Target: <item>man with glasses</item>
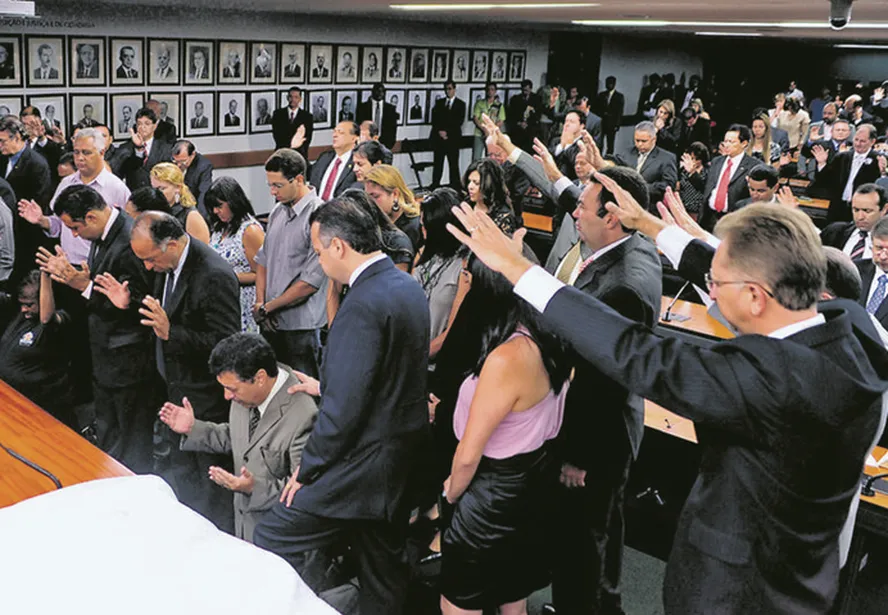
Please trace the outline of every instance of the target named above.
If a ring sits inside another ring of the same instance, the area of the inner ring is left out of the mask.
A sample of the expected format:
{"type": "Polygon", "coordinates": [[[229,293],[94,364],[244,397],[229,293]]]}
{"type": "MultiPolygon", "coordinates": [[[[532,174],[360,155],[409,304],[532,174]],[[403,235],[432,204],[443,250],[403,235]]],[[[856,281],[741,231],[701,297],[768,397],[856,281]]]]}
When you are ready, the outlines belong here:
{"type": "Polygon", "coordinates": [[[449,169],[449,185],[454,188],[458,188],[461,184],[459,163],[460,143],[462,136],[462,125],[466,117],[466,103],[456,96],[456,84],[452,80],[446,82],[444,86],[446,97],[437,100],[433,109],[431,118],[432,122],[430,136],[434,154],[434,161],[432,183],[432,189],[440,186],[445,156],[449,169]]]}
{"type": "Polygon", "coordinates": [[[721,155],[713,160],[704,186],[699,174],[692,175],[690,181],[701,183],[697,188],[703,192],[704,202],[699,222],[705,230],[712,231],[717,221],[726,214],[735,210],[738,202],[750,196],[746,177],[752,169],[758,165],[760,161],[745,153],[751,138],[751,131],[746,125],[735,124],[730,126],[726,132],[720,148],[721,155]]]}
{"type": "Polygon", "coordinates": [[[883,217],[876,222],[872,229],[871,245],[872,251],[871,258],[855,261],[861,276],[861,295],[858,302],[885,327],[888,323],[888,302],[884,301],[888,293],[888,219],[883,217]]]}
{"type": "Polygon", "coordinates": [[[156,112],[148,107],[143,107],[136,112],[136,128],[132,132],[131,140],[120,146],[122,162],[119,175],[124,178],[131,191],[141,187],[150,185],[150,171],[156,163],[171,161],[172,152],[172,143],[155,137],[158,124],[158,118],[156,112]]]}

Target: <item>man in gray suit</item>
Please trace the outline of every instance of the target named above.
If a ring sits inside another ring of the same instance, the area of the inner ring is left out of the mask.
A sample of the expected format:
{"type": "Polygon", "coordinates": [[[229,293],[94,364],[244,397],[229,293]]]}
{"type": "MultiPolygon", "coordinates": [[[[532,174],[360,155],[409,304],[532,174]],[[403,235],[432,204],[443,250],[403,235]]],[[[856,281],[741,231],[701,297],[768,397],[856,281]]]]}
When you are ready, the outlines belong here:
{"type": "MultiPolygon", "coordinates": [[[[657,146],[657,130],[652,122],[644,121],[636,125],[634,137],[635,146],[624,156],[616,155],[613,160],[616,164],[634,169],[643,176],[649,187],[650,203],[654,205],[663,198],[666,188],[675,188],[678,179],[676,155],[657,146]]],[[[602,168],[595,166],[599,171],[602,168]]]]}
{"type": "Polygon", "coordinates": [[[300,466],[302,451],[317,416],[317,408],[311,397],[304,393],[288,394],[287,388],[301,383],[286,365],[277,363],[272,347],[260,335],[236,333],[219,342],[210,355],[209,368],[225,391],[225,396],[231,403],[228,423],[215,423],[195,419],[193,408],[185,397],[183,407],[167,402],[160,411],[160,418],[175,432],[183,435],[180,446],[184,451],[232,454],[236,468],[240,464],[239,475],[234,475],[217,466],[209,467],[210,480],[234,492],[235,536],[252,543],[253,530],[260,516],[276,502],[288,478],[300,466]]]}

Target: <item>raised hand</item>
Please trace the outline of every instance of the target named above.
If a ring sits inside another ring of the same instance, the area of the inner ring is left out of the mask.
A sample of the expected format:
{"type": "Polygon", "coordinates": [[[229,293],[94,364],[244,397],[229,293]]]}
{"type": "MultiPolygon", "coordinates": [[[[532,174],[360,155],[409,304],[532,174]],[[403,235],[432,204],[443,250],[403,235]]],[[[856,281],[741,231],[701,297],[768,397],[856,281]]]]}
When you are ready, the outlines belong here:
{"type": "Polygon", "coordinates": [[[826,165],[828,160],[828,151],[822,146],[818,144],[811,148],[812,153],[817,163],[818,167],[822,167],[826,165]]]}
{"type": "Polygon", "coordinates": [[[527,229],[518,229],[511,239],[500,230],[487,214],[471,208],[468,204],[462,203],[460,207],[451,208],[454,214],[468,232],[464,233],[450,223],[446,224],[448,231],[471,250],[483,263],[493,270],[502,274],[514,284],[526,271],[532,267],[532,263],[522,256],[523,240],[527,229]]]}
{"type": "Polygon", "coordinates": [[[706,241],[708,237],[708,233],[693,219],[687,211],[679,195],[671,188],[667,187],[664,196],[664,200],[656,205],[661,217],[667,224],[673,224],[678,226],[694,237],[701,240],[706,241]]]}
{"type": "Polygon", "coordinates": [[[790,153],[786,152],[782,152],[777,166],[781,167],[790,164],[792,161],[792,157],[790,153]]]}
{"type": "Polygon", "coordinates": [[[482,114],[481,118],[483,131],[488,135],[487,141],[503,149],[507,156],[511,155],[515,148],[514,144],[511,141],[510,137],[502,132],[493,119],[486,114],[482,114]]]}
{"type": "Polygon", "coordinates": [[[89,283],[89,270],[87,264],[83,263],[84,270],[78,271],[69,261],[65,253],[60,246],[55,246],[55,255],[45,248],[39,246],[36,256],[36,263],[41,271],[49,274],[54,281],[70,286],[78,290],[85,290],[89,283]]]}
{"type": "Polygon", "coordinates": [[[581,132],[581,142],[585,147],[585,152],[587,159],[597,171],[607,166],[606,162],[602,156],[597,144],[585,128],[581,132]]]}
{"type": "Polygon", "coordinates": [[[282,491],[279,501],[286,504],[289,508],[297,491],[302,488],[302,484],[297,481],[297,475],[298,477],[300,467],[297,466],[282,491]]]}
{"type": "Polygon", "coordinates": [[[886,173],[886,168],[888,168],[888,158],[883,155],[879,155],[877,159],[880,171],[880,174],[884,176],[886,173]]]}
{"type": "Polygon", "coordinates": [[[121,283],[114,278],[110,273],[97,274],[94,283],[94,289],[107,297],[116,308],[121,309],[126,309],[129,307],[131,296],[128,286],[128,280],[121,283]]]}
{"type": "Polygon", "coordinates": [[[298,127],[293,136],[291,140],[291,148],[295,149],[299,149],[304,143],[305,139],[306,128],[304,124],[303,124],[298,127]]]}
{"type": "Polygon", "coordinates": [[[248,495],[252,493],[254,486],[254,476],[249,472],[245,466],[241,468],[239,476],[236,476],[217,466],[210,466],[208,473],[210,480],[219,485],[232,491],[244,493],[248,495]]]}
{"type": "Polygon", "coordinates": [[[145,146],[145,142],[141,136],[138,133],[135,128],[130,128],[131,135],[131,139],[134,146],[139,149],[143,148],[145,146]]]}
{"type": "Polygon", "coordinates": [[[162,422],[169,426],[172,431],[179,434],[188,434],[192,429],[195,422],[195,418],[193,408],[186,396],[182,398],[182,406],[176,405],[170,402],[166,402],[159,411],[159,417],[162,422]]]}
{"type": "Polygon", "coordinates": [[[31,224],[40,225],[45,217],[42,208],[33,200],[27,200],[23,199],[18,202],[18,212],[21,217],[31,224]]]}
{"type": "Polygon", "coordinates": [[[429,422],[433,423],[435,419],[436,409],[441,400],[434,393],[430,393],[428,401],[429,418],[429,422]]]}
{"type": "Polygon", "coordinates": [[[288,388],[288,393],[292,395],[296,393],[303,392],[316,397],[320,396],[320,384],[318,380],[294,369],[293,373],[301,382],[288,388]]]}
{"type": "Polygon", "coordinates": [[[548,179],[553,183],[563,176],[558,167],[553,157],[547,148],[538,138],[534,138],[533,148],[536,153],[534,158],[542,164],[545,173],[548,179]]]}
{"type": "Polygon", "coordinates": [[[585,478],[587,473],[586,471],[572,465],[566,463],[562,465],[559,481],[568,488],[585,487],[585,478]]]}
{"type": "Polygon", "coordinates": [[[778,190],[776,196],[778,203],[786,207],[793,208],[798,208],[799,203],[789,186],[784,186],[778,190]]]}
{"type": "Polygon", "coordinates": [[[149,295],[144,298],[142,302],[144,307],[139,309],[139,313],[146,317],[140,321],[143,325],[152,327],[155,334],[158,338],[165,341],[169,339],[170,325],[169,319],[160,302],[149,295]]]}
{"type": "Polygon", "coordinates": [[[873,103],[876,104],[885,98],[885,88],[881,87],[875,89],[873,95],[873,103]]]}
{"type": "Polygon", "coordinates": [[[819,141],[821,137],[820,125],[812,125],[810,129],[809,142],[819,141]]]}
{"type": "Polygon", "coordinates": [[[604,188],[610,191],[614,196],[617,203],[611,202],[605,203],[606,209],[617,217],[623,226],[640,231],[654,239],[661,230],[667,226],[666,222],[656,217],[641,206],[630,193],[618,185],[612,178],[597,172],[594,177],[600,182],[604,188]]]}
{"type": "Polygon", "coordinates": [[[681,168],[689,174],[693,174],[698,172],[702,166],[701,162],[688,153],[684,153],[681,158],[680,162],[681,168]]]}

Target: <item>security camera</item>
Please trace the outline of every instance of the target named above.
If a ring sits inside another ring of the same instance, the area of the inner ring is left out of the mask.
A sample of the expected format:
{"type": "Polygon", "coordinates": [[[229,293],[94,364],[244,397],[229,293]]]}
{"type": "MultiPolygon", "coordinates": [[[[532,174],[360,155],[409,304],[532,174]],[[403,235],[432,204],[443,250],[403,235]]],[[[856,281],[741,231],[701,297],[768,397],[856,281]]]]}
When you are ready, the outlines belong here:
{"type": "Polygon", "coordinates": [[[851,17],[852,4],[853,0],[830,0],[831,8],[829,21],[832,29],[837,30],[845,28],[850,21],[851,17]]]}

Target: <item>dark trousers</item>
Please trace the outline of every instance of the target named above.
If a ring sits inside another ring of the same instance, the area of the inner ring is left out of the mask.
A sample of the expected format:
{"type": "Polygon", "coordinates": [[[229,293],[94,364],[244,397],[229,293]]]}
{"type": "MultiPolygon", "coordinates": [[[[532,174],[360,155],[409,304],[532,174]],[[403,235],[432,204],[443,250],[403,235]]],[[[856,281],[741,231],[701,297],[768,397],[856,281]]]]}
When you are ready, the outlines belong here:
{"type": "Polygon", "coordinates": [[[356,562],[360,587],[358,602],[360,615],[396,615],[402,612],[408,581],[408,569],[405,550],[407,518],[397,522],[335,519],[318,516],[278,503],[261,518],[254,532],[254,544],[278,555],[288,561],[314,591],[323,590],[319,585],[323,578],[323,566],[314,566],[314,558],[318,551],[345,542],[351,546],[356,562]]]}
{"type": "Polygon", "coordinates": [[[606,154],[615,155],[615,138],[617,131],[618,133],[619,128],[613,128],[605,131],[604,133],[606,144],[606,152],[603,150],[602,155],[606,154]]]}
{"type": "Polygon", "coordinates": [[[459,163],[459,135],[445,140],[435,140],[434,151],[433,165],[432,187],[439,187],[443,172],[444,159],[446,158],[448,166],[450,182],[451,187],[458,188],[461,184],[461,179],[459,163]]]}
{"type": "Polygon", "coordinates": [[[153,426],[160,402],[156,397],[156,389],[151,382],[141,383],[123,387],[104,387],[94,380],[94,401],[96,416],[96,428],[99,447],[137,474],[149,473],[153,470],[152,447],[152,438],[153,426]]]}
{"type": "Polygon", "coordinates": [[[263,330],[263,335],[272,347],[275,353],[277,360],[313,378],[317,378],[319,374],[319,357],[320,349],[319,330],[297,330],[291,331],[279,330],[273,331],[263,330]]]}

